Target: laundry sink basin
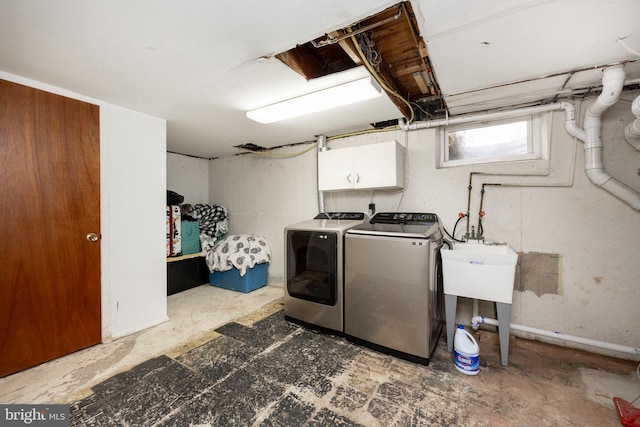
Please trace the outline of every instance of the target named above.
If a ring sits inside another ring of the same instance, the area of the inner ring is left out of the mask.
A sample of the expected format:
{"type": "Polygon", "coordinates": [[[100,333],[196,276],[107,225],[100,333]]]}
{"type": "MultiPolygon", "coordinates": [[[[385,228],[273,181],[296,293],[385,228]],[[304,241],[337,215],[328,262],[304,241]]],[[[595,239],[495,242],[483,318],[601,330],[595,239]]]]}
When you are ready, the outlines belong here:
{"type": "Polygon", "coordinates": [[[510,304],[512,303],[515,272],[518,256],[512,248],[505,244],[459,243],[453,243],[453,249],[443,247],[441,251],[443,271],[444,293],[446,294],[510,304]]]}

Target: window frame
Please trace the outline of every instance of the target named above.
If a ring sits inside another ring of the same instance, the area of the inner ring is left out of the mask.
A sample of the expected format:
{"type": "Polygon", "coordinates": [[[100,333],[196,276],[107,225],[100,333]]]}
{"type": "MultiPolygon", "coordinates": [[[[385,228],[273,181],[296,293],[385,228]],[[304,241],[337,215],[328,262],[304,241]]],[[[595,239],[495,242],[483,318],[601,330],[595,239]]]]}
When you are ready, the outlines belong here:
{"type": "Polygon", "coordinates": [[[468,122],[469,123],[445,126],[441,127],[439,131],[439,167],[443,168],[494,163],[504,163],[528,161],[534,161],[548,158],[549,135],[547,130],[549,126],[550,115],[546,113],[531,115],[521,115],[503,119],[468,122]],[[507,154],[489,157],[449,160],[449,134],[453,132],[471,129],[477,129],[513,123],[527,121],[527,153],[519,154],[507,154]]]}

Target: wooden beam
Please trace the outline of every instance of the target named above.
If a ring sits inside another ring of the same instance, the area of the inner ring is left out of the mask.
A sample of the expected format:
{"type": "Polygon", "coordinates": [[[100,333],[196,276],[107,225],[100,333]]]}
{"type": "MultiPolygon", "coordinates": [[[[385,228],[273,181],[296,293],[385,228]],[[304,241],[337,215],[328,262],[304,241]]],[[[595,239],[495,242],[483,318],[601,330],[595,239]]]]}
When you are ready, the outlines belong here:
{"type": "Polygon", "coordinates": [[[420,72],[413,72],[413,77],[420,90],[423,94],[430,93],[430,91],[420,72]]]}
{"type": "Polygon", "coordinates": [[[420,39],[418,43],[418,49],[422,58],[426,58],[428,55],[426,47],[426,45],[423,39],[420,39]]]}
{"type": "MultiPolygon", "coordinates": [[[[362,61],[357,52],[350,38],[339,40],[338,44],[354,63],[358,66],[363,65],[362,61]]],[[[336,31],[331,33],[331,37],[337,38],[343,35],[343,33],[336,31]]]]}
{"type": "Polygon", "coordinates": [[[416,64],[403,66],[394,68],[394,74],[399,77],[410,75],[412,75],[417,72],[424,71],[424,70],[421,63],[416,64]]]}

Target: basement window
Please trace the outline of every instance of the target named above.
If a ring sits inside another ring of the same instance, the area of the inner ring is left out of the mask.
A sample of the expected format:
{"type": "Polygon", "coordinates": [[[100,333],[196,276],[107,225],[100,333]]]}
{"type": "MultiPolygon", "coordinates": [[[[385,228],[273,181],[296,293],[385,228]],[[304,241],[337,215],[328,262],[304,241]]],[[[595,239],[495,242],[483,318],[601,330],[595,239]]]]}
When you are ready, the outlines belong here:
{"type": "Polygon", "coordinates": [[[506,162],[541,159],[542,147],[546,142],[542,132],[544,121],[540,116],[526,116],[506,120],[442,127],[440,134],[440,167],[447,167],[485,163],[506,162]]]}

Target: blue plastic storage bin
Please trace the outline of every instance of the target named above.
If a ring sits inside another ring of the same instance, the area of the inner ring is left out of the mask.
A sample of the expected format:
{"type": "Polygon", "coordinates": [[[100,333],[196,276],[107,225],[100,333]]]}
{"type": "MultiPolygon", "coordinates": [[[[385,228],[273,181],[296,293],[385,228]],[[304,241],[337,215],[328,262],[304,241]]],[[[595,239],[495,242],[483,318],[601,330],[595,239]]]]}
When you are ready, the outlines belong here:
{"type": "Polygon", "coordinates": [[[235,268],[224,272],[216,271],[209,273],[209,282],[211,286],[215,286],[231,290],[247,293],[266,285],[268,280],[268,263],[263,263],[261,264],[257,264],[252,268],[248,269],[244,276],[240,276],[239,270],[235,268]]]}

